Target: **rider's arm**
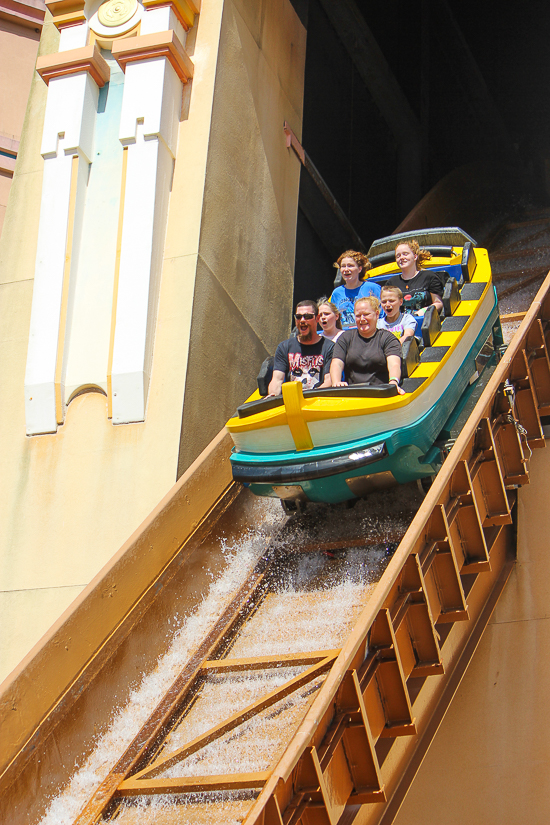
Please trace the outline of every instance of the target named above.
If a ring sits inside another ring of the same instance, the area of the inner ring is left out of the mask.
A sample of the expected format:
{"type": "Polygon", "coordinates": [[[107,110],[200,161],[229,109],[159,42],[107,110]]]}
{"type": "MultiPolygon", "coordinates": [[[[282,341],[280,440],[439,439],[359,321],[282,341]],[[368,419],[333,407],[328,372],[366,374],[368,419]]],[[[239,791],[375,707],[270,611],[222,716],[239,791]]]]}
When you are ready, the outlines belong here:
{"type": "Polygon", "coordinates": [[[390,383],[396,383],[398,394],[404,394],[404,390],[399,385],[401,378],[401,358],[396,355],[388,355],[386,360],[388,369],[390,383]]]}
{"type": "Polygon", "coordinates": [[[333,357],[331,362],[330,371],[330,377],[333,387],[348,386],[347,382],[342,380],[342,375],[345,367],[344,361],[339,358],[333,357]]]}
{"type": "Polygon", "coordinates": [[[273,375],[268,387],[268,396],[276,396],[281,394],[282,390],[282,386],[284,382],[285,378],[285,372],[278,370],[273,370],[273,375]]]}

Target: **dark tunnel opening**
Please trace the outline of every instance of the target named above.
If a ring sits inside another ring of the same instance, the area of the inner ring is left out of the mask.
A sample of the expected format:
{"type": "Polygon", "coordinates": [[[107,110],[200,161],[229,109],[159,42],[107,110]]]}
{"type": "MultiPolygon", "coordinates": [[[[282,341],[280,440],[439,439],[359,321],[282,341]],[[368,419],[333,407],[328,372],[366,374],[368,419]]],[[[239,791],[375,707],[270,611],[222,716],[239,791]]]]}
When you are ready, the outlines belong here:
{"type": "MultiPolygon", "coordinates": [[[[550,55],[544,41],[549,10],[540,0],[521,8],[452,0],[389,1],[380,6],[362,0],[293,0],[307,31],[302,147],[337,204],[321,192],[310,171],[302,167],[297,225],[295,300],[330,293],[334,274],[332,263],[345,248],[362,246],[366,251],[374,238],[391,234],[425,195],[448,180],[441,198],[449,207],[439,211],[446,222],[468,224],[462,227],[482,241],[496,222],[526,204],[546,204],[550,187],[550,100],[541,93],[550,78],[550,55]]],[[[439,212],[428,209],[415,215],[411,228],[429,225],[439,212]]]]}

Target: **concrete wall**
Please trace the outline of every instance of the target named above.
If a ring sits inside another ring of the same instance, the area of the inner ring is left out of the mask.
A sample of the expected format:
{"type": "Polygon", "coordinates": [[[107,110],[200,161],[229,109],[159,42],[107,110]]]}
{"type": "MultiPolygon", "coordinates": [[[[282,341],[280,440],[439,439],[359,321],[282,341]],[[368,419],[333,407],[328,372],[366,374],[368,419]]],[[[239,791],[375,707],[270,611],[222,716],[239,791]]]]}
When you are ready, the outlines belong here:
{"type": "Polygon", "coordinates": [[[213,106],[196,281],[193,305],[189,367],[182,424],[179,470],[180,474],[234,411],[256,387],[255,377],[262,361],[290,331],[300,161],[285,147],[283,124],[286,119],[300,138],[305,56],[305,33],[290,3],[285,0],[235,0],[226,2],[220,36],[220,52],[213,106]]]}
{"type": "MultiPolygon", "coordinates": [[[[0,153],[14,149],[20,141],[28,96],[32,80],[40,36],[40,29],[31,28],[28,23],[24,24],[1,18],[2,7],[0,7],[0,153]]],[[[13,163],[11,158],[0,154],[0,234],[1,234],[13,173],[13,163]]]]}
{"type": "Polygon", "coordinates": [[[519,491],[518,518],[518,561],[471,663],[395,820],[396,825],[477,825],[481,823],[505,825],[546,825],[550,819],[550,733],[548,725],[548,709],[550,705],[550,508],[546,507],[545,492],[550,466],[550,449],[535,451],[531,463],[531,483],[519,491]]]}
{"type": "MultiPolygon", "coordinates": [[[[285,147],[282,125],[286,118],[300,135],[305,33],[288,0],[211,0],[205,2],[197,25],[196,41],[187,46],[196,69],[180,131],[168,219],[146,422],[114,427],[108,419],[104,394],[80,394],[69,405],[64,425],[53,435],[25,437],[23,381],[28,340],[43,162],[39,152],[47,88],[38,76],[34,78],[3,238],[0,244],[0,387],[5,400],[0,406],[0,446],[3,458],[3,493],[0,499],[0,621],[3,631],[0,646],[0,678],[5,677],[149,513],[252,388],[259,363],[286,333],[289,326],[299,163],[285,147]]],[[[46,54],[57,51],[57,30],[47,21],[39,49],[46,54]]]]}

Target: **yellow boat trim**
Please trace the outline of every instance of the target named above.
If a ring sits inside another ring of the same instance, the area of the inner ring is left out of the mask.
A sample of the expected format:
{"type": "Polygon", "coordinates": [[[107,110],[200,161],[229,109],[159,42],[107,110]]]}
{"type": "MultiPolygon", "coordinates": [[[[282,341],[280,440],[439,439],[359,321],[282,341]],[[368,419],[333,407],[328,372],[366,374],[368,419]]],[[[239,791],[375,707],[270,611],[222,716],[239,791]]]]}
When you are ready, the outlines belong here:
{"type": "Polygon", "coordinates": [[[458,340],[460,336],[460,332],[454,331],[448,332],[441,332],[438,337],[435,343],[435,346],[448,346],[452,347],[458,340]]]}
{"type": "Polygon", "coordinates": [[[307,424],[304,419],[302,408],[304,403],[303,388],[301,383],[297,382],[285,382],[282,387],[282,392],[286,413],[287,422],[297,451],[309,450],[313,449],[313,442],[307,424]]]}
{"type": "MultiPolygon", "coordinates": [[[[414,373],[415,377],[426,378],[425,382],[411,394],[383,399],[335,398],[314,398],[302,399],[300,410],[300,419],[306,427],[308,422],[390,411],[410,403],[420,392],[424,392],[452,353],[452,347],[466,332],[474,316],[484,300],[493,281],[487,279],[487,271],[481,274],[480,259],[487,256],[480,256],[472,283],[485,282],[485,288],[479,300],[471,301],[462,301],[453,317],[468,317],[463,330],[456,332],[440,333],[434,346],[449,346],[450,348],[441,361],[419,364],[414,373]]],[[[270,428],[276,426],[283,426],[288,422],[284,407],[277,407],[242,419],[235,417],[229,420],[226,426],[230,432],[239,433],[270,428]]],[[[259,395],[255,393],[248,400],[255,400],[259,395]]],[[[312,449],[309,447],[297,447],[297,449],[312,449]]],[[[380,266],[376,271],[380,274],[380,266]]]]}

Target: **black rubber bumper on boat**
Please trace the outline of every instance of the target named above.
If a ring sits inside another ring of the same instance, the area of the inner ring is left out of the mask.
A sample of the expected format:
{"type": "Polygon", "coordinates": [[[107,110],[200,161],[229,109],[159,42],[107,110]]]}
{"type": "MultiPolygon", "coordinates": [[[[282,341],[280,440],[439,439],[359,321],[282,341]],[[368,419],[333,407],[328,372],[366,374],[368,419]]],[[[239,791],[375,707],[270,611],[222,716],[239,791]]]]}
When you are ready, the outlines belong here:
{"type": "Polygon", "coordinates": [[[233,479],[242,483],[258,483],[284,485],[331,476],[354,471],[384,458],[388,454],[383,444],[382,449],[373,454],[368,448],[355,451],[347,455],[323,460],[283,465],[252,465],[236,462],[232,462],[233,479]]]}

